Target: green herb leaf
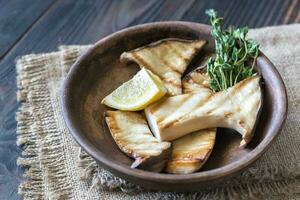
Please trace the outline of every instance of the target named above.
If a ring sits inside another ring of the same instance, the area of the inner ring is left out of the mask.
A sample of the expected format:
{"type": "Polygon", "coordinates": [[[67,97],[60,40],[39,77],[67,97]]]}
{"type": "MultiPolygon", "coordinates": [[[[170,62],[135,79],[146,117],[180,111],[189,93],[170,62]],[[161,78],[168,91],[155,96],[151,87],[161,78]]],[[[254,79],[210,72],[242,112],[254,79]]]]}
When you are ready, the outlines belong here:
{"type": "Polygon", "coordinates": [[[205,12],[210,18],[210,22],[212,26],[211,35],[215,39],[216,57],[208,59],[207,68],[207,72],[210,79],[209,83],[212,90],[216,92],[219,91],[224,90],[234,85],[238,82],[248,77],[253,76],[254,72],[253,68],[254,68],[259,52],[259,45],[254,41],[246,38],[248,31],[247,27],[238,28],[230,27],[226,30],[223,30],[223,18],[218,17],[216,12],[212,9],[210,9],[205,12]]]}

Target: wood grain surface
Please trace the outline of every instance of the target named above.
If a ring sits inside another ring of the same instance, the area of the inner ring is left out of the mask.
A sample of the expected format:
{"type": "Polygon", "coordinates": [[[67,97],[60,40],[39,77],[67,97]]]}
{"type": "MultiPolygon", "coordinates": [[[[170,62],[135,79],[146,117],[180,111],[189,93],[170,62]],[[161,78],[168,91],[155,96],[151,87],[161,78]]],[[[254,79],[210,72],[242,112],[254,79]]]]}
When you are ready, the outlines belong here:
{"type": "Polygon", "coordinates": [[[24,0],[6,1],[0,1],[0,32],[1,36],[0,41],[0,58],[4,57],[7,52],[17,43],[24,33],[29,30],[32,25],[39,19],[52,4],[55,0],[36,1],[32,0],[22,1],[24,0]],[[24,9],[27,5],[32,5],[27,7],[29,8],[24,9]]]}
{"type": "Polygon", "coordinates": [[[16,145],[16,128],[15,113],[18,107],[16,99],[16,81],[15,60],[20,56],[30,53],[48,52],[56,50],[58,45],[67,44],[87,44],[92,43],[113,32],[132,25],[156,21],[177,20],[207,23],[208,19],[204,13],[207,8],[215,8],[225,19],[225,25],[246,26],[251,28],[300,22],[300,0],[200,0],[165,0],[110,0],[9,0],[0,0],[0,199],[23,199],[17,195],[17,187],[22,178],[23,169],[16,166],[16,159],[20,154],[20,149],[16,145]]]}

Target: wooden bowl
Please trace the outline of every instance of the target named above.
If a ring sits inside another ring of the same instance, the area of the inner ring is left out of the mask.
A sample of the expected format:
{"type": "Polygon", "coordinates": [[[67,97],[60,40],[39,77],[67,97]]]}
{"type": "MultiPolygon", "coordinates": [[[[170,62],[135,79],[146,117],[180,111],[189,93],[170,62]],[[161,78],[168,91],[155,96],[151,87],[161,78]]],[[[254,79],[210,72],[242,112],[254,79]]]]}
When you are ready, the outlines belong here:
{"type": "Polygon", "coordinates": [[[64,83],[62,94],[62,108],[65,121],[71,133],[80,146],[97,161],[103,167],[119,177],[146,188],[167,191],[196,191],[215,184],[244,170],[256,161],[268,148],[280,131],[287,115],[287,98],[284,84],[278,72],[272,63],[262,53],[257,62],[257,67],[263,78],[264,101],[262,110],[252,142],[244,149],[238,148],[241,137],[238,133],[227,129],[219,129],[214,149],[209,159],[200,172],[186,175],[178,175],[158,173],[129,168],[132,160],[120,151],[111,136],[103,118],[103,113],[107,108],[100,104],[102,98],[118,87],[122,83],[130,79],[139,69],[136,64],[127,65],[120,63],[119,59],[122,52],[136,48],[164,38],[205,39],[209,41],[208,45],[204,49],[189,66],[189,70],[196,67],[205,54],[213,52],[214,44],[210,35],[210,26],[187,22],[159,22],[135,26],[122,30],[100,40],[75,62],[64,83]]]}

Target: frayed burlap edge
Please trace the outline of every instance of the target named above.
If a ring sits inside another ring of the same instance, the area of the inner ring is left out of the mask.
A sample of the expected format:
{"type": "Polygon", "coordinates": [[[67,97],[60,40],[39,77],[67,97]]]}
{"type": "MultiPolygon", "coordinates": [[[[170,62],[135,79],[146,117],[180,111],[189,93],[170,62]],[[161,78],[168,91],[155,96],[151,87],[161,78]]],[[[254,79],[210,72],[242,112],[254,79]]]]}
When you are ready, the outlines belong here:
{"type": "Polygon", "coordinates": [[[71,194],[70,191],[70,186],[65,176],[66,170],[62,162],[62,153],[60,150],[62,147],[58,138],[58,132],[56,131],[55,122],[51,114],[52,109],[51,106],[49,93],[46,87],[46,81],[42,75],[46,71],[45,67],[45,63],[50,62],[60,55],[57,53],[52,53],[47,55],[32,56],[25,56],[17,61],[17,75],[18,91],[17,96],[21,104],[16,116],[18,121],[17,132],[17,144],[23,147],[22,157],[17,160],[17,164],[18,164],[29,168],[25,172],[24,176],[29,179],[27,182],[21,184],[19,188],[19,193],[23,194],[25,199],[43,199],[43,197],[47,196],[52,199],[69,198],[71,194]],[[43,116],[43,121],[39,120],[41,119],[39,115],[41,110],[45,110],[49,111],[49,116],[43,116]],[[57,181],[62,179],[66,181],[57,181]],[[39,106],[34,105],[39,104],[39,106]]]}
{"type": "MultiPolygon", "coordinates": [[[[236,198],[243,199],[255,199],[266,198],[270,196],[275,197],[276,195],[281,196],[288,196],[295,195],[296,191],[300,191],[300,180],[296,177],[291,178],[291,177],[285,179],[273,178],[266,180],[259,180],[259,175],[263,178],[266,174],[263,173],[266,172],[270,175],[270,169],[260,171],[256,174],[252,172],[249,179],[249,173],[245,179],[234,178],[222,183],[219,187],[201,191],[193,194],[177,193],[160,193],[161,195],[165,194],[174,195],[171,197],[178,199],[184,198],[199,199],[222,199],[226,197],[225,199],[232,199],[236,198]]],[[[79,159],[79,165],[82,171],[83,179],[90,182],[90,190],[96,190],[105,187],[106,189],[113,190],[119,190],[131,194],[136,194],[142,192],[147,192],[147,190],[132,184],[111,174],[110,176],[103,176],[103,169],[89,156],[81,149],[79,159]]],[[[240,177],[244,178],[243,173],[240,177]]]]}

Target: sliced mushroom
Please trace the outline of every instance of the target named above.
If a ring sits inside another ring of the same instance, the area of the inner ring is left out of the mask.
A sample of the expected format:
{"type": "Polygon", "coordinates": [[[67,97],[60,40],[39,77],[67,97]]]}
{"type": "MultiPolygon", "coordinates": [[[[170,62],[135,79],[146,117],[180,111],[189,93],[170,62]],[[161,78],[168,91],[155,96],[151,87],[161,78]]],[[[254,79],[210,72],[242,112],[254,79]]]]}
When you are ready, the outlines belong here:
{"type": "MultiPolygon", "coordinates": [[[[178,174],[189,174],[198,171],[202,167],[209,157],[212,151],[216,138],[216,127],[211,129],[207,129],[196,131],[173,141],[172,142],[172,152],[171,157],[167,164],[165,171],[169,173],[178,174]]],[[[208,77],[204,74],[202,69],[196,69],[184,77],[182,81],[183,89],[183,93],[199,92],[197,93],[211,94],[212,92],[207,83],[208,77]]]]}
{"type": "Polygon", "coordinates": [[[182,94],[181,76],[184,72],[191,61],[194,57],[202,48],[207,42],[203,40],[187,40],[171,38],[167,38],[133,50],[128,52],[124,52],[121,56],[121,62],[135,61],[140,67],[144,67],[160,77],[164,83],[164,84],[167,89],[170,96],[182,94]]]}
{"type": "Polygon", "coordinates": [[[202,167],[209,157],[212,151],[216,138],[216,128],[206,129],[194,132],[173,141],[172,144],[172,154],[170,159],[167,164],[166,168],[166,172],[170,173],[179,174],[189,174],[198,171],[202,167]]]}
{"type": "Polygon", "coordinates": [[[168,98],[151,105],[144,110],[150,127],[155,136],[161,141],[171,141],[195,131],[209,128],[218,127],[231,128],[242,134],[242,140],[239,146],[244,147],[251,140],[255,123],[258,117],[259,111],[262,104],[262,95],[260,85],[260,76],[253,76],[238,83],[232,87],[220,92],[211,94],[195,93],[184,94],[168,98]]]}
{"type": "Polygon", "coordinates": [[[140,113],[123,111],[105,111],[105,119],[112,136],[120,149],[122,151],[129,156],[136,160],[132,163],[132,168],[138,168],[158,172],[164,168],[166,163],[170,156],[171,150],[171,144],[168,142],[159,142],[152,134],[148,126],[146,121],[140,113]]]}
{"type": "Polygon", "coordinates": [[[211,94],[214,92],[210,89],[208,81],[209,79],[208,75],[206,75],[205,70],[206,69],[201,68],[197,68],[190,73],[185,76],[182,81],[183,91],[184,94],[189,93],[200,93],[211,94]]]}

